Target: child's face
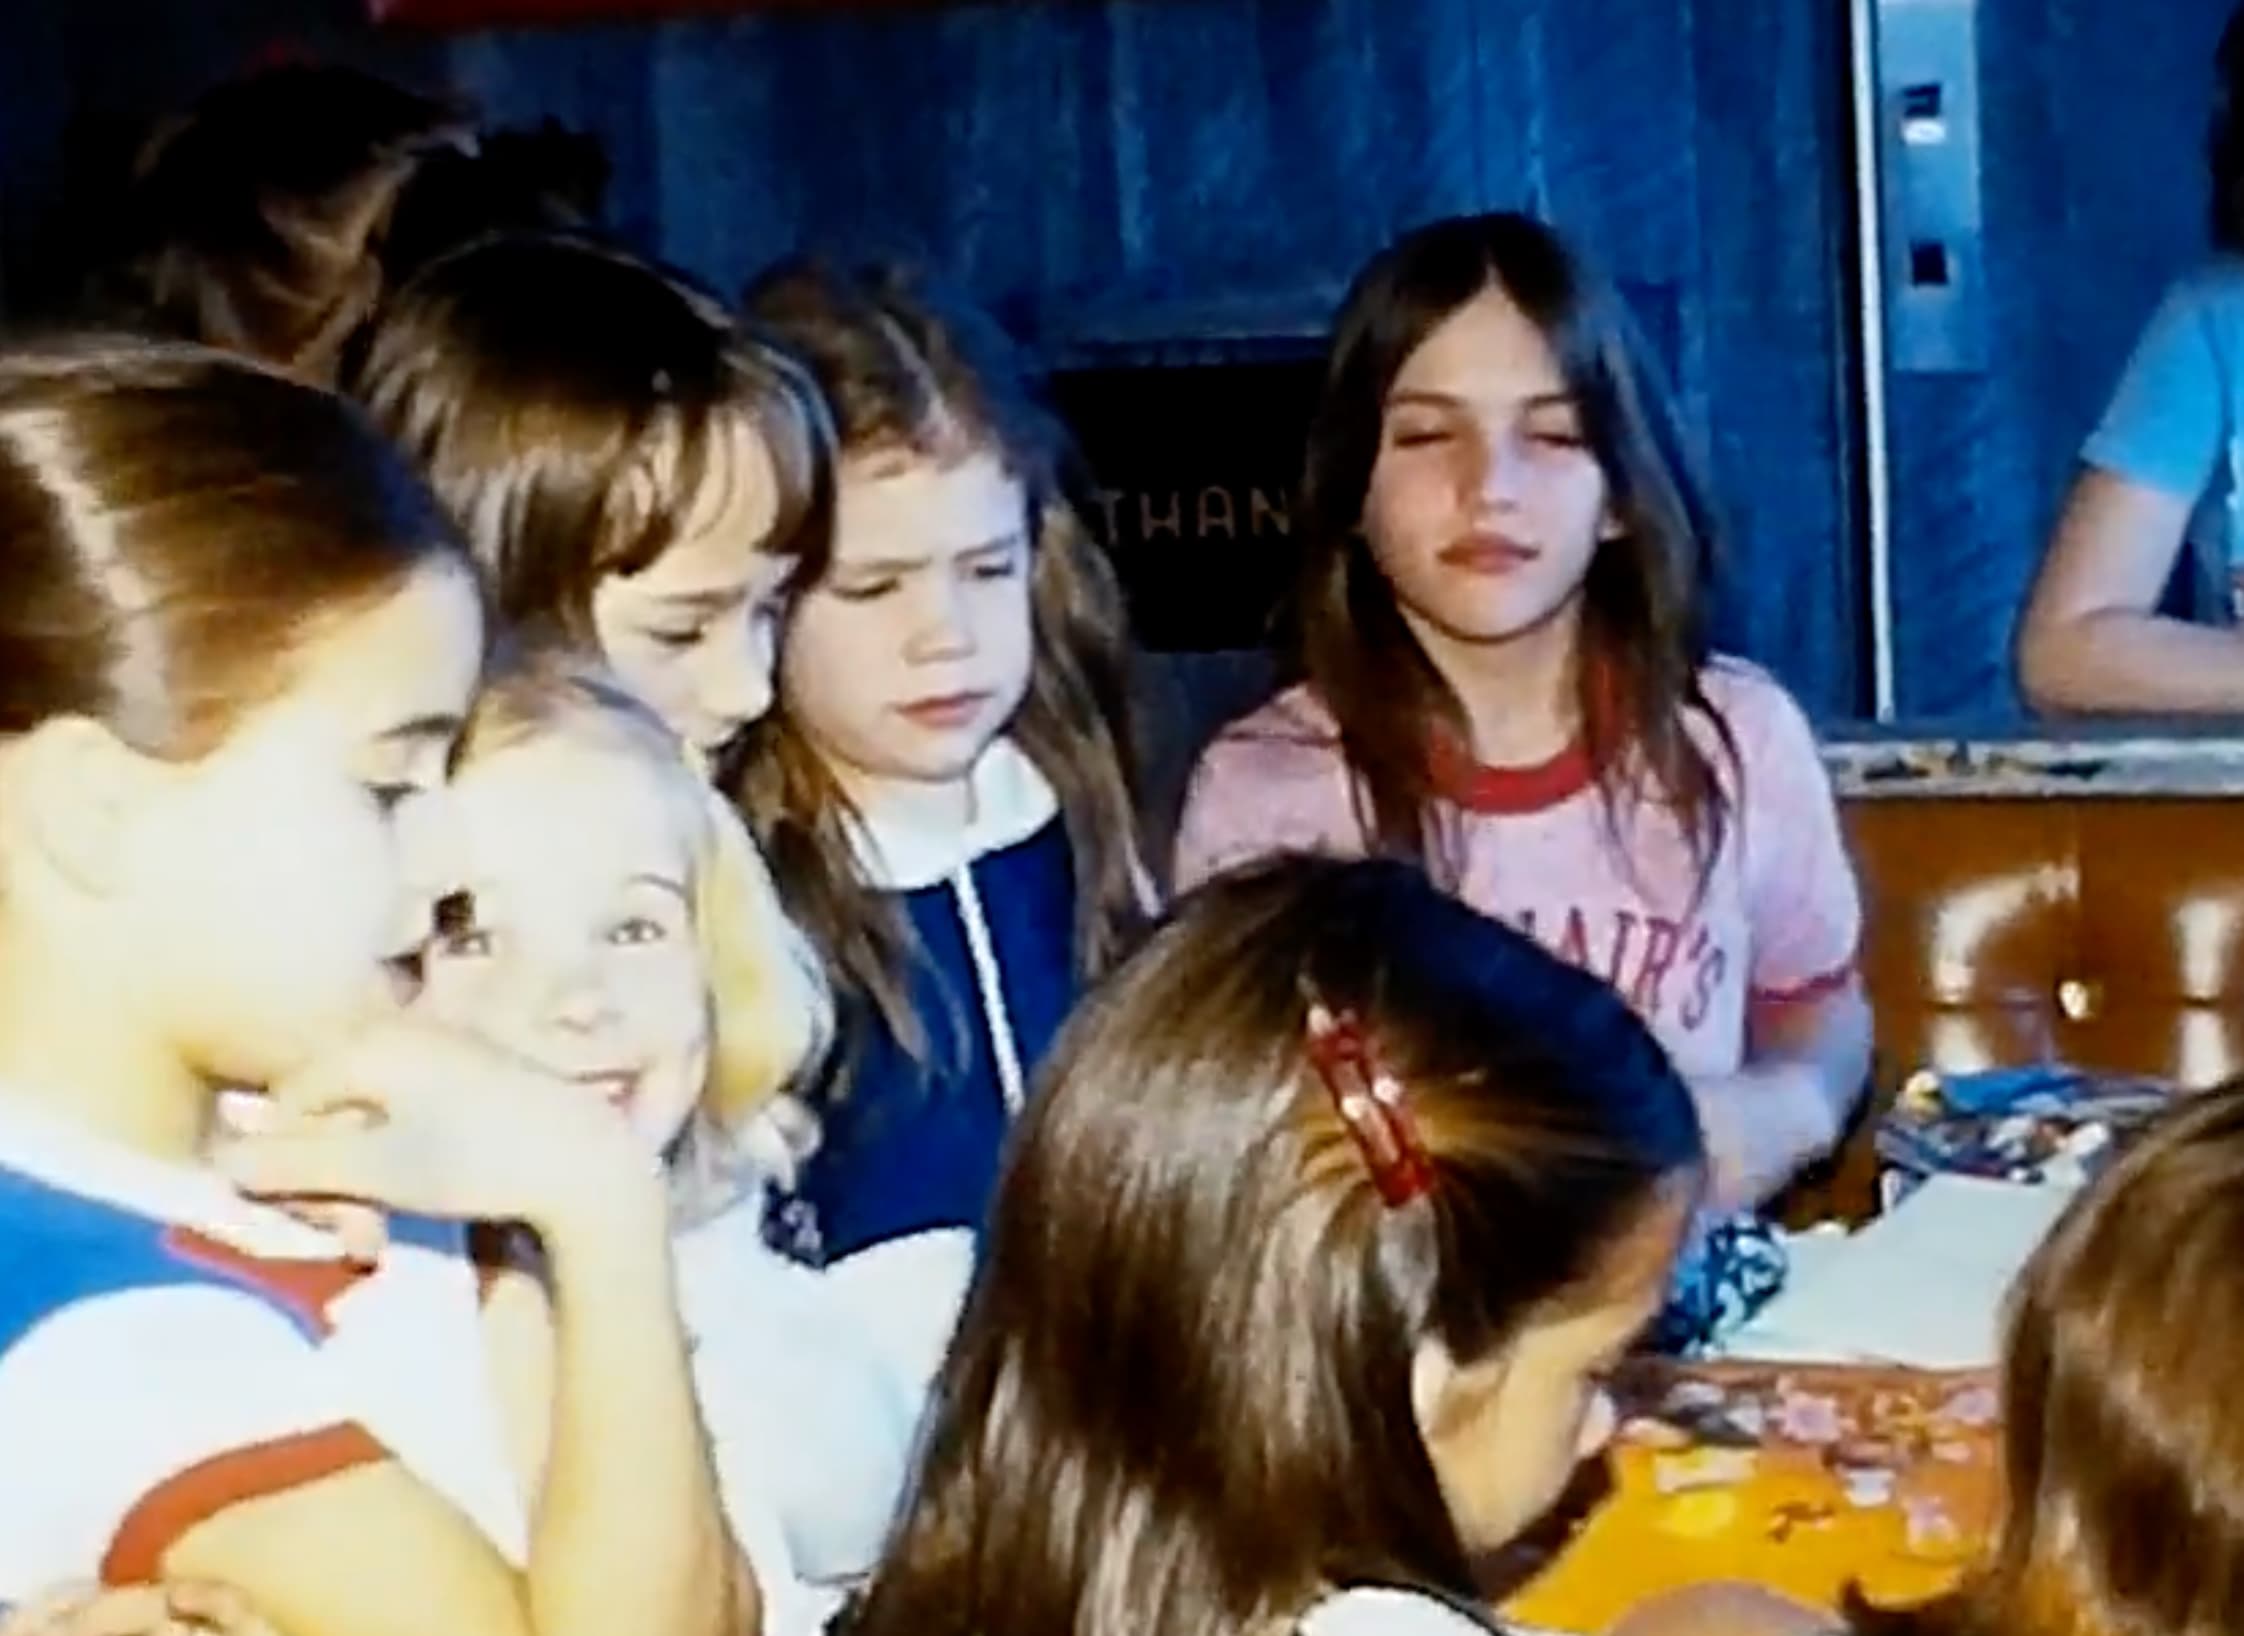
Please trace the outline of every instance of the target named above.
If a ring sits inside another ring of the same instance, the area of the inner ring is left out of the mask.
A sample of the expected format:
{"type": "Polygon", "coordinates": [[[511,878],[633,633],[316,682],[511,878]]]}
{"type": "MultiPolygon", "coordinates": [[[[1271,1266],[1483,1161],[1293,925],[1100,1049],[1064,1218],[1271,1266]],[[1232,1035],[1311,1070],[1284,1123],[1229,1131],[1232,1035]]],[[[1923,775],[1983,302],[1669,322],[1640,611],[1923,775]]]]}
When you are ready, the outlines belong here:
{"type": "Polygon", "coordinates": [[[155,764],[148,796],[137,805],[118,864],[123,941],[163,1029],[186,1064],[213,1081],[261,1086],[292,1071],[394,1001],[385,961],[412,951],[447,860],[428,834],[434,810],[416,798],[442,784],[446,755],[471,699],[481,661],[482,629],[477,597],[465,567],[434,565],[421,569],[387,600],[345,618],[309,643],[289,691],[249,715],[215,751],[191,763],[155,764]]]}
{"type": "Polygon", "coordinates": [[[1606,479],[1583,439],[1580,413],[1546,338],[1501,289],[1491,287],[1435,328],[1403,365],[1389,391],[1362,525],[1373,554],[1411,623],[1461,642],[1496,642],[1534,631],[1574,607],[1599,540],[1612,532],[1606,479]]]}
{"type": "Polygon", "coordinates": [[[1437,1349],[1421,1350],[1413,1381],[1420,1424],[1453,1520],[1470,1550],[1491,1551],[1509,1542],[1557,1502],[1580,1463],[1602,1451],[1617,1425],[1613,1402],[1601,1383],[1652,1321],[1661,1307],[1690,1209],[1688,1202],[1665,1203],[1611,1252],[1594,1304],[1531,1323],[1496,1357],[1459,1366],[1437,1349]]]}
{"type": "Polygon", "coordinates": [[[713,752],[766,711],[772,698],[773,637],[790,562],[763,549],[777,524],[779,503],[777,473],[762,441],[742,427],[726,457],[719,460],[674,542],[653,562],[633,575],[610,575],[595,588],[592,606],[594,633],[601,652],[618,679],[686,742],[713,752]]]}
{"type": "Polygon", "coordinates": [[[639,757],[553,732],[493,751],[455,775],[450,804],[458,836],[461,881],[473,900],[471,922],[439,932],[427,946],[420,1006],[619,1106],[653,1152],[669,1147],[700,1096],[708,1068],[711,1029],[705,975],[695,921],[692,821],[659,771],[639,757]]]}
{"type": "Polygon", "coordinates": [[[945,784],[962,779],[1014,714],[1029,684],[1032,646],[1027,499],[1022,487],[994,456],[980,453],[949,463],[892,456],[845,462],[839,474],[834,561],[824,580],[806,593],[792,615],[783,647],[781,686],[791,716],[841,778],[945,784]]]}

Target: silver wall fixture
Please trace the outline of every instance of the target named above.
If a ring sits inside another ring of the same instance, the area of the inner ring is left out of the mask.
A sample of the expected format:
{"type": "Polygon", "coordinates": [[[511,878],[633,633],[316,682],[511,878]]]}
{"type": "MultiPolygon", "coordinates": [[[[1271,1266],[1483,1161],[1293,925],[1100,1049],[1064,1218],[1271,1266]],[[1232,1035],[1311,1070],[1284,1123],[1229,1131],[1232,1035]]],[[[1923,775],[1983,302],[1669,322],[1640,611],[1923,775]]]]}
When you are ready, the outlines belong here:
{"type": "Polygon", "coordinates": [[[1874,0],[1882,253],[1890,367],[1900,375],[1976,373],[1988,367],[1988,297],[1985,274],[1978,49],[1978,0],[1874,0]]]}

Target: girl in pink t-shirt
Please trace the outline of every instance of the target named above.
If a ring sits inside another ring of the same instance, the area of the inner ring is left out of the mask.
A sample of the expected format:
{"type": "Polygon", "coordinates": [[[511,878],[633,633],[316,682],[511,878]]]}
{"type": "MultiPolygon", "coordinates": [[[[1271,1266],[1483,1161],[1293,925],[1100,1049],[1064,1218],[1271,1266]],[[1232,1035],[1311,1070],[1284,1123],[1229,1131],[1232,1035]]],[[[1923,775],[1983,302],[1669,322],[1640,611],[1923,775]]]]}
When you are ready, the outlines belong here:
{"type": "Polygon", "coordinates": [[[1702,625],[1712,523],[1669,414],[1618,304],[1543,223],[1509,214],[1447,220],[1406,235],[1363,271],[1338,316],[1301,499],[1300,684],[1222,732],[1197,769],[1182,822],[1175,873],[1184,887],[1244,859],[1290,849],[1414,856],[1463,898],[1615,984],[1647,1021],[1690,1080],[1708,1137],[1719,1204],[1756,1206],[1835,1144],[1868,1068],[1867,1010],[1855,969],[1859,898],[1812,733],[1796,704],[1761,670],[1710,653],[1702,625]]]}

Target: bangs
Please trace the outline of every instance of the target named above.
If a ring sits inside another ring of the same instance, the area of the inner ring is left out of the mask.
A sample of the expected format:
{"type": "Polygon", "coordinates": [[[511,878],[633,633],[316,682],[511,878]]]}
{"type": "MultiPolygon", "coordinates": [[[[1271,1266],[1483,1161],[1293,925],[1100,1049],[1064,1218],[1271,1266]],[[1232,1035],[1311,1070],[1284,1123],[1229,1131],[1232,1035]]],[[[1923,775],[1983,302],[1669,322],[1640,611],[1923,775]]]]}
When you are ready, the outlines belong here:
{"type": "Polygon", "coordinates": [[[710,403],[665,405],[650,416],[615,494],[594,560],[597,573],[630,575],[651,566],[677,539],[716,528],[737,509],[756,506],[759,494],[769,492],[769,517],[752,545],[754,550],[796,559],[791,585],[807,583],[824,564],[831,509],[831,469],[823,417],[786,382],[748,379],[733,393],[710,403]]]}

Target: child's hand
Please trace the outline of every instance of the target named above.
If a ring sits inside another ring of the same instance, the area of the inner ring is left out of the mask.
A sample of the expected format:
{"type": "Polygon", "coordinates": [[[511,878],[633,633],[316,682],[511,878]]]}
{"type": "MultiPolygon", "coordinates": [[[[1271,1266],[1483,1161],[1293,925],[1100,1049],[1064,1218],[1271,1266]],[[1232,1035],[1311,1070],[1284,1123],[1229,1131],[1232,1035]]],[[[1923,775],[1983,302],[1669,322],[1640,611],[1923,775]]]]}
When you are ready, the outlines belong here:
{"type": "Polygon", "coordinates": [[[254,1613],[244,1596],[230,1587],[197,1580],[109,1589],[78,1587],[58,1593],[0,1618],[0,1636],[195,1636],[201,1632],[220,1636],[280,1636],[277,1630],[254,1613]]]}
{"type": "Polygon", "coordinates": [[[522,1221],[545,1234],[606,1213],[660,1210],[659,1165],[633,1135],[621,1113],[595,1091],[542,1072],[465,1034],[410,1016],[383,1021],[343,1049],[268,1091],[274,1114],[264,1131],[229,1136],[213,1151],[216,1164],[246,1193],[263,1198],[361,1201],[419,1215],[465,1220],[522,1221]]]}
{"type": "Polygon", "coordinates": [[[1839,1629],[1838,1620],[1751,1584],[1711,1583],[1681,1590],[1643,1602],[1613,1627],[1608,1636],[1819,1636],[1839,1629]]]}
{"type": "MultiPolygon", "coordinates": [[[[369,1267],[379,1261],[388,1244],[387,1216],[379,1207],[343,1200],[290,1199],[277,1201],[284,1211],[337,1238],[347,1261],[369,1267]]],[[[230,1138],[266,1133],[275,1127],[278,1116],[268,1098],[258,1093],[229,1092],[219,1098],[213,1156],[224,1149],[230,1138]]]]}

